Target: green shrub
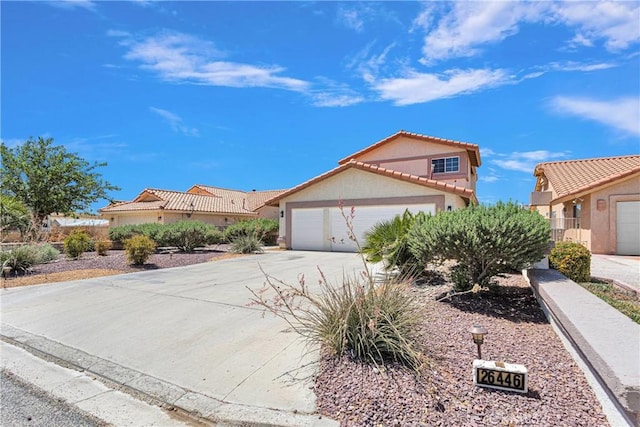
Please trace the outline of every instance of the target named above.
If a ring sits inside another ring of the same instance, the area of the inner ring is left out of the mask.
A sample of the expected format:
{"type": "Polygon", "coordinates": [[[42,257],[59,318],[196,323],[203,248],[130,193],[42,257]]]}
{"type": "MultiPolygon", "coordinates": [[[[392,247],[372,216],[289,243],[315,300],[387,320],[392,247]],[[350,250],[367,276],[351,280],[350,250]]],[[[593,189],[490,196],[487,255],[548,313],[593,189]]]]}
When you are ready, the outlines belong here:
{"type": "Polygon", "coordinates": [[[215,226],[199,221],[181,221],[164,225],[157,236],[157,242],[162,246],[174,246],[185,252],[193,252],[195,248],[204,246],[208,244],[219,243],[222,239],[222,234],[215,226]]]}
{"type": "Polygon", "coordinates": [[[91,249],[92,242],[90,236],[85,232],[81,230],[74,230],[64,239],[63,244],[65,254],[70,258],[77,259],[85,252],[91,249]]]}
{"type": "Polygon", "coordinates": [[[224,233],[224,239],[228,242],[232,242],[241,236],[246,236],[255,235],[264,245],[275,245],[277,240],[279,228],[279,224],[276,219],[264,218],[258,218],[260,219],[247,220],[243,220],[235,223],[225,228],[224,233]]]}
{"type": "Polygon", "coordinates": [[[240,235],[236,237],[232,242],[229,251],[235,253],[247,254],[258,253],[263,253],[263,246],[261,242],[256,235],[252,234],[250,235],[240,235]]]}
{"type": "Polygon", "coordinates": [[[409,249],[408,242],[408,232],[416,221],[422,221],[426,218],[423,212],[414,215],[406,209],[403,215],[397,215],[391,220],[382,221],[378,223],[370,230],[365,233],[365,240],[364,244],[361,248],[361,252],[366,256],[367,261],[376,263],[383,261],[386,269],[391,270],[398,268],[401,274],[419,274],[424,270],[424,266],[413,255],[409,249]]]}
{"type": "Polygon", "coordinates": [[[206,237],[206,243],[212,245],[216,245],[224,242],[224,236],[222,231],[221,231],[216,227],[213,226],[208,229],[206,237]]]}
{"type": "Polygon", "coordinates": [[[571,242],[558,242],[551,251],[549,256],[550,266],[575,282],[581,283],[590,281],[590,271],[591,255],[588,249],[579,243],[571,242]]]}
{"type": "Polygon", "coordinates": [[[42,243],[40,244],[30,245],[34,247],[35,253],[36,264],[41,264],[49,262],[55,260],[60,256],[60,252],[49,243],[42,243]]]}
{"type": "Polygon", "coordinates": [[[109,238],[112,242],[121,243],[135,235],[143,235],[150,238],[161,246],[168,246],[160,243],[159,235],[162,231],[165,225],[157,223],[145,223],[143,224],[127,225],[115,227],[109,229],[109,238]]]}
{"type": "Polygon", "coordinates": [[[108,252],[112,247],[112,242],[109,240],[98,240],[94,242],[94,248],[98,255],[103,256],[107,256],[108,252]]]}
{"type": "Polygon", "coordinates": [[[26,272],[37,262],[37,250],[31,245],[25,245],[14,248],[10,251],[2,252],[2,267],[8,267],[15,272],[26,272]]]}
{"type": "Polygon", "coordinates": [[[473,286],[473,282],[472,277],[468,269],[465,265],[458,263],[450,269],[449,276],[450,274],[450,280],[453,285],[453,291],[458,292],[462,292],[470,290],[473,286]]]}
{"type": "Polygon", "coordinates": [[[338,355],[349,354],[362,361],[381,365],[391,361],[402,363],[416,370],[422,365],[423,357],[415,345],[420,324],[423,318],[420,306],[411,291],[409,282],[398,278],[387,278],[381,283],[374,283],[369,273],[344,278],[341,285],[329,283],[321,273],[320,291],[310,291],[302,277],[297,285],[285,283],[265,274],[267,281],[264,289],[257,291],[251,291],[253,295],[252,304],[261,306],[287,321],[294,330],[315,344],[320,344],[338,355]],[[275,297],[269,294],[275,291],[275,297]]]}
{"type": "Polygon", "coordinates": [[[124,247],[128,260],[135,265],[143,265],[155,251],[155,242],[149,237],[141,235],[135,235],[124,241],[124,247]]]}
{"type": "Polygon", "coordinates": [[[548,248],[550,232],[548,221],[536,212],[532,212],[519,207],[514,202],[504,203],[500,202],[493,206],[472,206],[450,212],[440,212],[414,224],[408,233],[408,245],[414,257],[424,264],[452,259],[464,267],[459,267],[457,274],[464,268],[470,278],[469,289],[476,283],[483,287],[490,285],[491,279],[498,274],[528,267],[543,258],[545,252],[548,248]]]}

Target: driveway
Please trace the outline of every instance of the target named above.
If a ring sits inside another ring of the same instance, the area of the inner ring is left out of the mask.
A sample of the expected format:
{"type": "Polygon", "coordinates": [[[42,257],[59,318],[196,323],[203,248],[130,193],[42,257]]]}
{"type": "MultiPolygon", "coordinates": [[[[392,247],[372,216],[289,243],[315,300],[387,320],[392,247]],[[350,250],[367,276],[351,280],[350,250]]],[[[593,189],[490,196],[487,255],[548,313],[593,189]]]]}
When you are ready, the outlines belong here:
{"type": "Polygon", "coordinates": [[[284,424],[303,425],[318,417],[303,417],[315,411],[315,399],[308,381],[292,381],[292,376],[307,377],[312,373],[305,365],[317,359],[317,352],[308,348],[296,334],[288,331],[285,322],[254,307],[246,307],[251,295],[245,286],[255,289],[262,287],[264,280],[259,265],[270,275],[294,283],[299,274],[304,274],[308,284],[317,283],[317,265],[329,278],[339,280],[343,275],[364,270],[358,255],[345,253],[274,251],[265,254],[217,261],[191,266],[31,287],[2,289],[0,294],[1,332],[5,340],[50,354],[79,368],[95,373],[166,403],[209,418],[249,421],[270,420],[284,424]]]}
{"type": "Polygon", "coordinates": [[[591,259],[591,275],[596,277],[614,280],[626,287],[634,290],[640,293],[640,256],[622,256],[612,255],[592,254],[591,259]]]}

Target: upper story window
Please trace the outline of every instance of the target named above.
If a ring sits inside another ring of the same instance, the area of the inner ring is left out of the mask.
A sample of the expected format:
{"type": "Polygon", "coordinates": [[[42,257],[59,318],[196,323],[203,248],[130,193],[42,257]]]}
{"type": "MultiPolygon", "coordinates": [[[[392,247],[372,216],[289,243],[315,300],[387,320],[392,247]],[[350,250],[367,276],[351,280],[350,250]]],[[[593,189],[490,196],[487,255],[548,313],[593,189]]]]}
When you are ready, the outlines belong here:
{"type": "Polygon", "coordinates": [[[460,162],[459,157],[449,157],[445,158],[432,159],[432,173],[438,173],[459,172],[460,168],[459,164],[460,162]]]}

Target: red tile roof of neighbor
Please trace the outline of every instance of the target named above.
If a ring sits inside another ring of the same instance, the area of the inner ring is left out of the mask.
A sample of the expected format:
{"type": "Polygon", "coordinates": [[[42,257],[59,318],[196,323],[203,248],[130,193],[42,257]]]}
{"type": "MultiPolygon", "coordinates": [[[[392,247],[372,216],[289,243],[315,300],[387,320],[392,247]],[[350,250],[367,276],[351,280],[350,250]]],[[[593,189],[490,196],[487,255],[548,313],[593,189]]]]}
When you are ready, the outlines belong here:
{"type": "Polygon", "coordinates": [[[360,156],[384,145],[389,142],[402,136],[438,144],[451,146],[453,147],[467,149],[471,162],[472,166],[480,166],[481,164],[480,154],[478,145],[470,143],[441,138],[409,132],[401,130],[399,132],[369,146],[340,160],[338,164],[344,164],[360,156]]]}
{"type": "Polygon", "coordinates": [[[309,180],[266,201],[266,205],[273,205],[283,198],[300,191],[310,186],[337,174],[349,168],[353,168],[396,179],[455,194],[468,199],[475,203],[478,203],[475,193],[470,189],[453,185],[443,182],[385,168],[366,163],[351,160],[323,174],[309,180]]]}
{"type": "Polygon", "coordinates": [[[577,160],[540,163],[535,167],[534,176],[538,177],[545,176],[557,194],[556,201],[571,196],[576,196],[604,185],[610,184],[618,180],[640,173],[640,155],[625,156],[577,160]]]}
{"type": "Polygon", "coordinates": [[[186,212],[256,215],[255,210],[263,206],[266,199],[278,194],[283,190],[254,192],[245,192],[237,190],[231,190],[214,187],[195,185],[189,191],[197,187],[206,191],[197,193],[155,189],[144,189],[133,201],[116,203],[99,210],[103,212],[116,212],[150,210],[155,210],[159,209],[186,212]]]}

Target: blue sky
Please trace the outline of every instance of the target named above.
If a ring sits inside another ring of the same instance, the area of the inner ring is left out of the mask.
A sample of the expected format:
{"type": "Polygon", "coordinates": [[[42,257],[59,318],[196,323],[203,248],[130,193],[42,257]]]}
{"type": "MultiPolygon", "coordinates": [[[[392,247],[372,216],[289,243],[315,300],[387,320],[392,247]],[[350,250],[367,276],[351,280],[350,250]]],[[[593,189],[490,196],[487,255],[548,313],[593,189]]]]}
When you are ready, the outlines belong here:
{"type": "MultiPolygon", "coordinates": [[[[337,166],[338,160],[402,129],[412,132],[479,144],[482,158],[477,191],[481,203],[511,200],[527,203],[534,186],[533,168],[538,162],[634,154],[640,154],[640,2],[298,2],[119,2],[82,0],[49,2],[1,1],[1,139],[12,147],[32,136],[53,137],[56,143],[90,161],[107,161],[102,177],[123,189],[112,194],[113,199],[131,200],[146,187],[185,191],[194,183],[244,190],[287,189],[337,166]]],[[[102,200],[91,207],[94,211],[107,204],[102,200]]]]}

